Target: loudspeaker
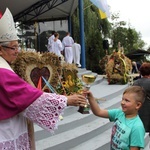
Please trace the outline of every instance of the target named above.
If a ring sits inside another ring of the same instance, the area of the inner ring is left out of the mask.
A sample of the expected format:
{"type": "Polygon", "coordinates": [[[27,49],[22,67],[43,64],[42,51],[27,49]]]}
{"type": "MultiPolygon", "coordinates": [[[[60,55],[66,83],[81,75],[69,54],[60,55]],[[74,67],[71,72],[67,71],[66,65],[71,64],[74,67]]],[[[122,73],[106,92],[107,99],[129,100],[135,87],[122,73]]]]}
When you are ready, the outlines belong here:
{"type": "Polygon", "coordinates": [[[103,40],[103,49],[106,50],[107,49],[108,51],[109,47],[109,43],[108,40],[103,40]]]}

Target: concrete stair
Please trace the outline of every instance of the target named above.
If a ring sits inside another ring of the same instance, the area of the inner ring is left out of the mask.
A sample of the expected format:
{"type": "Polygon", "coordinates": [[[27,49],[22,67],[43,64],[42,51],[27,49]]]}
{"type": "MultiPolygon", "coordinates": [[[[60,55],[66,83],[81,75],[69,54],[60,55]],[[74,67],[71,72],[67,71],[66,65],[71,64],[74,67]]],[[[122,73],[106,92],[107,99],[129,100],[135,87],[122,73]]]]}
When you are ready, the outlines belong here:
{"type": "MultiPolygon", "coordinates": [[[[90,110],[90,114],[80,114],[78,111],[78,107],[67,107],[63,115],[64,119],[58,123],[58,130],[56,130],[54,135],[44,130],[36,125],[35,126],[35,134],[36,146],[36,150],[109,150],[112,123],[110,123],[108,119],[100,118],[93,115],[91,111],[90,110]]],[[[94,95],[97,99],[101,108],[105,108],[109,109],[116,108],[120,108],[120,99],[121,101],[123,91],[129,86],[127,85],[108,85],[108,83],[106,79],[99,75],[98,76],[96,80],[93,84],[90,89],[93,93],[94,95]]],[[[82,74],[92,74],[94,73],[85,69],[79,69],[79,73],[78,74],[79,78],[80,78],[82,74]]],[[[149,138],[147,134],[145,137],[146,148],[143,150],[149,150],[149,138]]]]}

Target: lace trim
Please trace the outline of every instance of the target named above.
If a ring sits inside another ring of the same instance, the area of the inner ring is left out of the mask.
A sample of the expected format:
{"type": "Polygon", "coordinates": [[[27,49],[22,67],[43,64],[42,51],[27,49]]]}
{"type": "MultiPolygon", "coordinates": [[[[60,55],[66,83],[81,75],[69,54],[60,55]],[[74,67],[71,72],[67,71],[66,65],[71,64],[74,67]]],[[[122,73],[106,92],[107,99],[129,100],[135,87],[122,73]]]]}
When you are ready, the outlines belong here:
{"type": "Polygon", "coordinates": [[[23,115],[28,118],[35,123],[41,127],[53,133],[54,130],[57,129],[57,123],[59,120],[59,115],[62,114],[66,106],[67,102],[66,103],[67,99],[65,96],[49,93],[44,93],[35,101],[25,110],[23,115]]]}
{"type": "Polygon", "coordinates": [[[5,142],[1,142],[0,145],[0,150],[7,150],[5,149],[10,150],[30,150],[29,141],[28,137],[28,133],[25,133],[21,135],[15,140],[10,140],[5,142]]]}

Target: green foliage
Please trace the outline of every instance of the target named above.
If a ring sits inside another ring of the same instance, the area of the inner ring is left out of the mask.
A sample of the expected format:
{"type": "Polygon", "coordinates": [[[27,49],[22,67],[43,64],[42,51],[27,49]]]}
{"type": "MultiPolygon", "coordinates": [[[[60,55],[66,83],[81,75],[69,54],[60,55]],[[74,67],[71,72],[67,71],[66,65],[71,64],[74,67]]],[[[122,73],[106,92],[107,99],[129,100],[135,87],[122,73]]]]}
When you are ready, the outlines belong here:
{"type": "MultiPolygon", "coordinates": [[[[104,38],[110,35],[109,34],[110,25],[107,19],[103,19],[103,21],[100,17],[100,15],[97,7],[93,5],[90,4],[92,3],[88,0],[84,0],[84,29],[85,37],[86,63],[86,68],[98,73],[100,73],[102,72],[99,66],[99,60],[103,58],[105,56],[105,52],[103,49],[103,38],[104,38]]],[[[79,42],[80,44],[79,32],[80,34],[79,27],[79,10],[77,9],[72,18],[73,22],[72,24],[74,25],[72,26],[73,32],[73,38],[79,42]]]]}
{"type": "Polygon", "coordinates": [[[135,29],[130,27],[131,26],[127,27],[126,24],[126,22],[122,21],[118,21],[119,17],[119,13],[115,14],[114,14],[111,16],[112,22],[111,39],[113,40],[113,45],[112,49],[117,49],[118,45],[118,42],[120,42],[124,49],[124,52],[127,53],[133,50],[141,49],[143,48],[145,44],[143,40],[141,38],[141,33],[138,33],[135,29]]]}

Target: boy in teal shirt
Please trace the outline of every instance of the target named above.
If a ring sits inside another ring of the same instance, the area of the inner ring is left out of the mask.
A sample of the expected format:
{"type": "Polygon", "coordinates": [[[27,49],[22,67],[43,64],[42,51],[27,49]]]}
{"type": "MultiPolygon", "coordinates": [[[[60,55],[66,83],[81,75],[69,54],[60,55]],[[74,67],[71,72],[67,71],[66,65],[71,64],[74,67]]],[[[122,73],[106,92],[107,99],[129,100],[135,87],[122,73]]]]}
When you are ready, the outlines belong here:
{"type": "Polygon", "coordinates": [[[97,116],[105,118],[109,118],[114,124],[112,128],[111,141],[111,150],[139,150],[144,147],[144,142],[145,130],[142,122],[138,115],[138,111],[142,105],[144,101],[145,97],[145,93],[144,89],[139,86],[133,86],[128,88],[124,91],[121,103],[122,110],[118,109],[107,110],[105,109],[101,109],[95,100],[91,92],[90,91],[86,91],[87,96],[89,101],[92,112],[97,116]]]}

